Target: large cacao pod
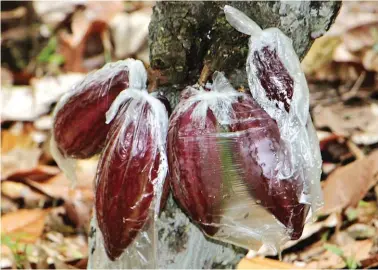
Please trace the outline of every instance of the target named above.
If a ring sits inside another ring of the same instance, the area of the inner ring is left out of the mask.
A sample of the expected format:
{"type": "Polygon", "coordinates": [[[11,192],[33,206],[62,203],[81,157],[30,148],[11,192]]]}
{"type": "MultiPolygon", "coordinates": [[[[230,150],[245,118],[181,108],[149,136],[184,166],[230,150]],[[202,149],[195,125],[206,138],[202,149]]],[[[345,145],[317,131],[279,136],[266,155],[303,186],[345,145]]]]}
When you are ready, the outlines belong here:
{"type": "Polygon", "coordinates": [[[174,196],[180,205],[196,223],[200,225],[203,231],[209,235],[214,235],[218,228],[214,226],[219,222],[219,213],[221,200],[222,196],[221,191],[222,182],[221,175],[221,159],[218,149],[216,137],[214,135],[217,131],[217,121],[210,109],[205,112],[206,115],[203,122],[194,121],[192,114],[197,105],[196,102],[185,110],[181,110],[187,101],[186,95],[184,94],[172,115],[169,126],[168,133],[168,156],[170,180],[172,189],[174,196]]]}
{"type": "MultiPolygon", "coordinates": [[[[155,187],[159,173],[167,168],[162,168],[162,159],[165,155],[165,150],[162,149],[163,145],[159,144],[158,140],[165,142],[166,132],[159,133],[160,129],[157,125],[158,121],[157,117],[164,117],[167,124],[167,114],[163,105],[159,101],[153,106],[161,106],[157,109],[166,113],[159,115],[153,112],[152,105],[143,98],[132,98],[123,103],[110,125],[110,130],[106,140],[106,146],[101,156],[96,177],[96,201],[95,205],[98,224],[104,239],[105,250],[111,260],[117,259],[132,242],[143,228],[150,216],[152,204],[155,195],[162,192],[162,185],[155,187]]],[[[125,90],[132,92],[137,90],[125,90]]]]}
{"type": "Polygon", "coordinates": [[[280,137],[280,133],[276,123],[256,102],[251,96],[246,95],[232,106],[234,111],[235,124],[230,127],[232,132],[238,132],[238,136],[234,144],[234,159],[238,161],[244,173],[243,178],[247,184],[251,195],[275,216],[281,223],[285,225],[292,239],[297,239],[301,236],[309,208],[308,206],[299,202],[299,197],[303,189],[303,178],[299,175],[290,179],[278,179],[278,170],[282,164],[282,160],[287,158],[285,155],[285,149],[280,137]]]}
{"type": "Polygon", "coordinates": [[[213,96],[204,93],[192,91],[185,91],[171,118],[168,135],[168,156],[173,194],[178,202],[194,221],[199,224],[205,233],[212,236],[223,226],[222,222],[227,222],[228,226],[232,223],[231,216],[225,217],[223,211],[227,200],[227,207],[232,207],[232,196],[238,196],[237,192],[230,190],[240,185],[238,178],[245,184],[252,200],[248,204],[254,201],[261,205],[276,217],[287,229],[288,233],[292,239],[297,239],[301,235],[309,208],[298,201],[303,189],[303,180],[300,175],[287,179],[280,179],[279,170],[284,166],[290,166],[285,146],[281,139],[277,124],[259,105],[250,94],[239,93],[231,87],[224,93],[215,89],[217,85],[224,85],[225,81],[219,80],[209,92],[216,91],[213,96]]]}

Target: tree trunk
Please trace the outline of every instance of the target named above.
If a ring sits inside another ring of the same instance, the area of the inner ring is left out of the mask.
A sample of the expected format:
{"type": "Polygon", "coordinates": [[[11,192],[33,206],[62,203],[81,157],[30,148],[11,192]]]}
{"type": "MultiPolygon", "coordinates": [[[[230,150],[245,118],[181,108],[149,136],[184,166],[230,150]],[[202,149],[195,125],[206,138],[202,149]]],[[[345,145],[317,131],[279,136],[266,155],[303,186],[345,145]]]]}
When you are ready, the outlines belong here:
{"type": "MultiPolygon", "coordinates": [[[[186,86],[195,83],[199,78],[201,71],[205,65],[211,71],[224,71],[235,87],[241,86],[248,88],[245,71],[245,64],[248,51],[248,36],[235,31],[227,22],[222,9],[224,5],[228,4],[243,11],[263,28],[277,27],[292,38],[294,47],[301,60],[312,44],[313,40],[326,32],[334,20],[342,2],[314,2],[310,1],[290,2],[272,2],[268,1],[260,2],[186,2],[158,2],[154,8],[149,30],[149,39],[151,67],[159,74],[160,90],[167,96],[173,107],[177,104],[179,92],[186,86]]],[[[247,250],[206,238],[178,207],[170,195],[165,211],[155,225],[158,232],[158,268],[234,268],[239,261],[245,254],[247,250]]],[[[88,268],[135,268],[129,257],[122,255],[117,261],[113,262],[108,259],[104,251],[102,236],[97,225],[94,217],[91,224],[90,249],[88,268]]]]}

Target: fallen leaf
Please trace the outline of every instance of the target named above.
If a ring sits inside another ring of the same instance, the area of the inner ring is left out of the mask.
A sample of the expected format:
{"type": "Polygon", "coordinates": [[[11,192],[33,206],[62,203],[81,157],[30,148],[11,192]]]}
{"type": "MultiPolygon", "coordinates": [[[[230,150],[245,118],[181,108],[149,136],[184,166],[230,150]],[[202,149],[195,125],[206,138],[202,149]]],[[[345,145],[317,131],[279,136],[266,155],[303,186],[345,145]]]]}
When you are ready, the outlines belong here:
{"type": "Polygon", "coordinates": [[[340,269],[344,268],[346,265],[345,259],[348,258],[352,259],[357,262],[358,262],[369,257],[369,253],[373,245],[372,239],[367,239],[369,240],[358,241],[342,246],[335,246],[335,250],[331,249],[325,250],[321,255],[317,255],[312,258],[314,260],[307,263],[305,268],[314,269],[327,269],[331,268],[340,269]],[[342,256],[339,255],[342,254],[342,256]]]}
{"type": "Polygon", "coordinates": [[[256,257],[255,258],[247,259],[245,258],[240,261],[236,269],[288,269],[302,269],[300,268],[295,266],[295,265],[279,261],[266,258],[256,257]]]}
{"type": "Polygon", "coordinates": [[[4,86],[8,86],[8,87],[13,85],[13,76],[12,72],[7,69],[3,67],[1,67],[1,85],[4,86]]]}
{"type": "Polygon", "coordinates": [[[355,52],[359,51],[365,48],[369,48],[373,46],[374,46],[377,41],[378,29],[378,22],[373,22],[375,23],[365,24],[348,30],[343,36],[343,41],[348,50],[355,52]]]}
{"type": "Polygon", "coordinates": [[[48,25],[52,30],[67,17],[71,13],[75,10],[77,6],[81,1],[57,1],[49,2],[36,0],[32,2],[34,10],[44,24],[48,25]]]}
{"type": "Polygon", "coordinates": [[[341,7],[339,14],[336,19],[334,23],[329,30],[326,35],[335,36],[339,36],[350,30],[355,28],[361,26],[373,23],[378,22],[376,3],[373,1],[345,1],[341,7]]]}
{"type": "Polygon", "coordinates": [[[338,135],[347,136],[367,134],[377,134],[378,126],[378,105],[374,103],[369,105],[355,106],[346,106],[342,103],[338,103],[330,106],[316,106],[313,111],[313,117],[315,126],[319,128],[322,127],[329,127],[332,131],[338,135]]]}
{"type": "MultiPolygon", "coordinates": [[[[377,49],[372,48],[363,53],[362,63],[363,65],[366,70],[371,71],[378,72],[378,54],[377,49]]],[[[378,24],[377,26],[377,37],[378,35],[378,24]]],[[[377,38],[377,44],[378,42],[378,36],[377,38]]]]}
{"type": "Polygon", "coordinates": [[[90,37],[99,37],[102,43],[104,43],[104,38],[103,34],[107,31],[109,23],[113,17],[124,9],[122,1],[113,1],[111,5],[105,2],[91,1],[87,1],[85,10],[79,10],[74,13],[72,17],[72,21],[71,25],[72,33],[67,31],[59,31],[59,50],[65,59],[64,69],[71,71],[82,72],[87,71],[84,64],[85,53],[86,47],[90,37]]]}
{"type": "Polygon", "coordinates": [[[35,169],[33,168],[37,167],[39,158],[42,152],[41,149],[35,148],[28,149],[20,148],[15,148],[2,155],[1,164],[1,179],[5,179],[9,176],[19,171],[35,169]]]}
{"type": "Polygon", "coordinates": [[[110,23],[110,27],[114,41],[115,45],[115,56],[119,59],[123,59],[131,56],[137,53],[143,46],[147,44],[148,31],[148,27],[150,19],[152,12],[152,8],[145,8],[129,13],[120,13],[115,16],[110,23]]]}
{"type": "Polygon", "coordinates": [[[370,268],[371,269],[378,266],[378,254],[376,254],[366,259],[362,260],[361,259],[361,264],[364,269],[370,268]]]}
{"type": "Polygon", "coordinates": [[[49,196],[56,198],[61,198],[67,201],[78,199],[86,201],[92,201],[94,197],[93,188],[93,182],[96,172],[97,164],[97,160],[93,159],[83,160],[78,161],[77,166],[77,178],[78,180],[76,185],[73,189],[72,182],[62,173],[57,174],[53,177],[40,181],[30,178],[24,181],[29,185],[35,188],[49,196]]]}
{"type": "Polygon", "coordinates": [[[53,262],[61,261],[65,262],[68,261],[85,258],[87,256],[88,250],[87,239],[85,235],[81,234],[77,234],[73,236],[66,236],[61,233],[57,232],[48,232],[45,236],[41,244],[42,249],[55,261],[53,262]]]}
{"type": "Polygon", "coordinates": [[[2,87],[1,96],[2,104],[1,115],[2,121],[11,120],[29,121],[34,119],[38,116],[46,112],[46,108],[43,106],[36,106],[33,100],[33,93],[31,87],[27,86],[15,86],[11,87],[2,87]]]}
{"type": "Polygon", "coordinates": [[[376,184],[378,180],[378,151],[375,151],[365,158],[353,162],[337,169],[327,178],[323,187],[324,203],[324,207],[321,211],[322,214],[327,214],[341,210],[346,207],[355,205],[364,197],[368,190],[376,184]]]}
{"type": "Polygon", "coordinates": [[[355,223],[357,224],[353,224],[349,227],[346,230],[349,235],[355,239],[359,240],[362,239],[370,238],[374,237],[377,233],[377,229],[370,225],[359,223],[355,223]]]}
{"type": "Polygon", "coordinates": [[[70,72],[57,76],[45,76],[41,78],[33,78],[31,81],[31,85],[33,89],[34,95],[37,105],[42,104],[50,107],[52,103],[57,102],[64,93],[72,89],[73,86],[78,83],[84,78],[85,74],[79,73],[74,73],[70,72]]]}
{"type": "Polygon", "coordinates": [[[18,205],[10,199],[4,196],[1,196],[1,213],[2,215],[8,213],[16,211],[18,209],[18,205]]]}
{"type": "Polygon", "coordinates": [[[1,233],[9,236],[13,238],[19,242],[32,243],[41,237],[44,227],[46,214],[46,210],[38,209],[22,209],[17,211],[3,215],[1,219],[1,233]]]}
{"type": "Polygon", "coordinates": [[[53,124],[53,117],[50,115],[46,115],[39,118],[35,121],[34,120],[34,125],[36,129],[41,130],[50,130],[52,128],[53,124]]]}
{"type": "Polygon", "coordinates": [[[33,181],[41,182],[46,180],[60,173],[61,172],[59,168],[55,166],[39,165],[38,166],[29,170],[20,170],[8,176],[8,179],[15,180],[25,180],[26,178],[33,181]]]}
{"type": "Polygon", "coordinates": [[[1,93],[2,104],[1,113],[2,121],[10,120],[15,121],[31,121],[51,110],[51,105],[55,102],[76,83],[81,80],[84,76],[83,74],[73,73],[69,74],[66,74],[55,77],[45,77],[40,79],[32,78],[31,83],[32,87],[26,86],[3,87],[1,93]]]}
{"type": "Polygon", "coordinates": [[[302,67],[305,73],[308,74],[314,73],[322,68],[326,65],[331,63],[333,59],[334,52],[341,42],[341,40],[339,37],[331,36],[324,36],[315,40],[315,41],[309,51],[306,55],[301,64],[302,67]]]}
{"type": "Polygon", "coordinates": [[[16,132],[7,130],[2,130],[1,135],[2,142],[1,145],[1,151],[3,154],[6,153],[15,148],[31,148],[36,147],[36,145],[30,133],[27,132],[21,127],[22,130],[16,132]]]}
{"type": "Polygon", "coordinates": [[[361,61],[360,57],[355,54],[354,54],[348,50],[348,49],[344,43],[339,44],[333,53],[333,61],[339,62],[350,63],[361,63],[361,61]]]}
{"type": "Polygon", "coordinates": [[[3,181],[1,184],[1,193],[9,198],[14,199],[12,200],[19,199],[23,199],[23,201],[25,205],[25,207],[29,208],[36,207],[42,202],[46,201],[48,198],[44,195],[37,192],[33,190],[28,186],[22,183],[20,183],[9,181],[3,181]]]}

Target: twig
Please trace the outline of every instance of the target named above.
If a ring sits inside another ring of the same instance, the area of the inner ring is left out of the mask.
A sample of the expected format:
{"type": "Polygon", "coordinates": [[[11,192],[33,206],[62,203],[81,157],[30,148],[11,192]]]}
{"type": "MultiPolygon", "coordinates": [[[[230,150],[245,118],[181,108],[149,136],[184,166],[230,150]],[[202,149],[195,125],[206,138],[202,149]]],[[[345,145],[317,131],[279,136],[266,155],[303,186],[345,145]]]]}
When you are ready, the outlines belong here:
{"type": "Polygon", "coordinates": [[[362,71],[358,78],[352,87],[351,90],[346,93],[342,95],[342,99],[345,100],[350,98],[356,95],[362,84],[366,76],[366,72],[364,71],[362,71]]]}
{"type": "Polygon", "coordinates": [[[201,72],[198,83],[199,83],[199,85],[203,86],[205,84],[212,72],[208,64],[205,63],[205,64],[201,72]]]}
{"type": "Polygon", "coordinates": [[[354,143],[349,139],[348,139],[346,143],[350,151],[353,153],[357,160],[362,159],[366,156],[365,155],[363,151],[354,143]]]}

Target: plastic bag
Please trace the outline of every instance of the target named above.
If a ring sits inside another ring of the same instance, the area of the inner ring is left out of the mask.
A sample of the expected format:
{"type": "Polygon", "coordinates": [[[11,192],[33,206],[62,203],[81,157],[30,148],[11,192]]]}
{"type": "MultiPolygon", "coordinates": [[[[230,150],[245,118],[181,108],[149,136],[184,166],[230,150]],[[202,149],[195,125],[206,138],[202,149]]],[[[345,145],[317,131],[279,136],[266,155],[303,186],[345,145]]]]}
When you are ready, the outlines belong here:
{"type": "Polygon", "coordinates": [[[216,72],[213,77],[213,84],[207,84],[205,88],[195,85],[184,90],[180,102],[172,114],[168,132],[168,157],[173,194],[180,205],[208,236],[250,249],[258,249],[263,244],[276,250],[289,238],[297,239],[302,232],[309,206],[300,202],[305,181],[318,181],[318,179],[303,179],[297,176],[280,180],[280,171],[284,162],[286,166],[291,166],[290,161],[285,162],[287,151],[286,145],[281,139],[280,131],[277,124],[249,94],[236,91],[221,73],[216,72]]]}
{"type": "Polygon", "coordinates": [[[110,126],[105,123],[105,114],[114,100],[120,92],[129,86],[129,77],[134,75],[129,73],[136,61],[131,58],[126,60],[107,64],[102,68],[87,75],[83,81],[72,87],[71,91],[67,92],[60,100],[54,110],[54,120],[52,136],[50,143],[52,155],[58,165],[70,180],[76,183],[75,164],[75,159],[79,159],[88,158],[98,153],[103,149],[110,126]]]}
{"type": "Polygon", "coordinates": [[[251,36],[249,42],[249,52],[246,67],[250,91],[253,97],[264,110],[277,122],[283,143],[287,150],[285,154],[285,161],[281,166],[278,177],[283,180],[298,177],[303,180],[303,190],[300,196],[300,203],[311,205],[309,218],[323,206],[322,194],[320,185],[321,165],[321,158],[318,140],[309,113],[309,91],[305,77],[301,69],[300,62],[292,46],[292,40],[277,28],[270,28],[263,30],[253,21],[240,11],[230,6],[225,5],[224,10],[228,22],[239,31],[251,36]]]}
{"type": "Polygon", "coordinates": [[[122,256],[126,256],[132,268],[156,268],[156,252],[157,242],[154,222],[158,215],[165,177],[168,169],[166,153],[166,139],[168,127],[168,118],[167,111],[163,103],[148,93],[146,89],[147,74],[141,62],[130,71],[136,76],[130,78],[130,88],[122,91],[114,101],[106,114],[106,122],[111,125],[106,141],[106,145],[99,161],[96,179],[96,203],[95,203],[97,222],[103,236],[106,253],[112,261],[122,256]]]}

